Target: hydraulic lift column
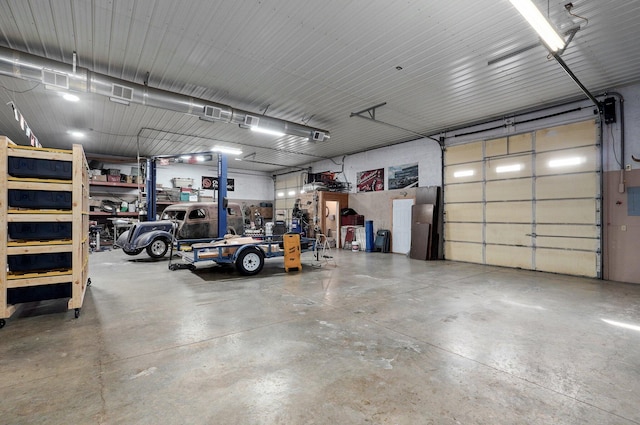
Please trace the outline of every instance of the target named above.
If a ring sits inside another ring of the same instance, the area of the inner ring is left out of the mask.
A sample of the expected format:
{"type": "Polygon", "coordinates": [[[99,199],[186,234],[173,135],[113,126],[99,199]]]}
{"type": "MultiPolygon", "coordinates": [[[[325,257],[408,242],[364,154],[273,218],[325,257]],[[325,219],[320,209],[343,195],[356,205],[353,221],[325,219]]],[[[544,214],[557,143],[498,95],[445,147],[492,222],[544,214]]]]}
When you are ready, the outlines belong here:
{"type": "Polygon", "coordinates": [[[227,232],[227,159],[225,154],[218,153],[218,189],[217,187],[218,195],[218,237],[223,237],[227,232]]]}

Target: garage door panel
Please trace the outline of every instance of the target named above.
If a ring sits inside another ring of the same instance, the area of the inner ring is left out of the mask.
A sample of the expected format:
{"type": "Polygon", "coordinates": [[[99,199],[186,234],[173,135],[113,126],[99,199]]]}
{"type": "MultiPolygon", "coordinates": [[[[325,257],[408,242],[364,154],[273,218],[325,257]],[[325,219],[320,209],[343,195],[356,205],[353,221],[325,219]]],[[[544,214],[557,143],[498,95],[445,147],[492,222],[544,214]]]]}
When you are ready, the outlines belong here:
{"type": "Polygon", "coordinates": [[[558,147],[567,148],[596,144],[597,136],[597,130],[594,120],[588,121],[565,125],[539,130],[535,132],[536,138],[536,151],[538,152],[558,149],[558,147]]]}
{"type": "Polygon", "coordinates": [[[532,198],[532,178],[526,178],[524,179],[493,181],[486,183],[486,202],[497,201],[504,201],[527,200],[532,198]]]}
{"type": "Polygon", "coordinates": [[[445,255],[447,259],[477,263],[594,277],[598,275],[601,230],[599,209],[601,190],[601,147],[599,143],[599,127],[594,119],[588,121],[544,129],[519,135],[503,137],[450,148],[445,152],[445,255]]]}
{"type": "Polygon", "coordinates": [[[530,177],[532,174],[532,155],[514,155],[506,158],[492,159],[486,162],[485,168],[487,180],[498,180],[511,179],[525,177],[530,177]]]}
{"type": "Polygon", "coordinates": [[[598,181],[598,175],[594,173],[585,173],[587,174],[566,175],[539,177],[536,180],[536,199],[556,199],[579,198],[585,198],[594,197],[594,194],[597,193],[598,181]]]}
{"type": "Polygon", "coordinates": [[[464,184],[448,185],[445,195],[445,201],[448,203],[465,202],[481,202],[483,199],[483,183],[466,183],[464,184]]]}
{"type": "Polygon", "coordinates": [[[481,160],[483,156],[482,149],[482,142],[476,142],[457,146],[447,147],[445,154],[446,164],[449,165],[477,161],[481,160]]]}
{"type": "Polygon", "coordinates": [[[515,268],[532,269],[532,249],[525,247],[514,247],[494,245],[486,245],[486,260],[487,264],[515,268]]]}
{"type": "Polygon", "coordinates": [[[447,236],[447,240],[462,242],[475,242],[482,243],[483,239],[483,228],[482,223],[447,223],[445,226],[445,233],[447,236]]]}
{"type": "Polygon", "coordinates": [[[502,156],[508,154],[508,147],[507,142],[509,138],[505,137],[503,138],[488,140],[485,143],[485,156],[488,158],[496,156],[502,156]]]}
{"type": "Polygon", "coordinates": [[[472,163],[469,163],[458,165],[447,166],[445,170],[445,180],[448,184],[459,183],[483,181],[483,174],[482,170],[483,166],[482,162],[476,162],[472,163]]]}
{"type": "Polygon", "coordinates": [[[482,204],[476,203],[474,204],[447,204],[445,207],[445,216],[447,222],[483,222],[483,209],[482,204]]]}
{"type": "Polygon", "coordinates": [[[599,228],[594,225],[564,225],[542,224],[536,224],[536,233],[541,235],[584,238],[598,238],[599,234],[599,228]]]}
{"type": "Polygon", "coordinates": [[[535,218],[537,223],[558,224],[592,224],[597,222],[596,211],[596,199],[590,200],[561,200],[539,201],[536,204],[536,214],[535,218]]]}
{"type": "Polygon", "coordinates": [[[581,252],[564,250],[548,249],[540,248],[536,250],[536,270],[548,272],[576,275],[592,277],[597,277],[597,272],[596,268],[597,258],[595,252],[581,252]]]}
{"type": "Polygon", "coordinates": [[[531,239],[532,229],[532,224],[486,224],[485,238],[487,244],[497,244],[516,245],[531,246],[532,238],[531,239]]]}
{"type": "Polygon", "coordinates": [[[483,245],[475,243],[467,243],[453,242],[445,241],[445,257],[449,260],[469,262],[483,264],[483,245]]]}
{"type": "Polygon", "coordinates": [[[576,250],[596,251],[599,247],[599,241],[595,239],[585,238],[552,237],[546,237],[538,236],[536,239],[536,246],[542,248],[556,248],[576,250]]]}
{"type": "Polygon", "coordinates": [[[495,202],[487,203],[485,209],[485,219],[487,223],[532,223],[532,218],[533,210],[531,201],[524,201],[520,202],[495,202]]]}
{"type": "Polygon", "coordinates": [[[528,152],[532,151],[532,142],[533,138],[532,133],[527,133],[518,135],[509,136],[508,141],[508,146],[509,154],[528,152]]]}
{"type": "Polygon", "coordinates": [[[588,147],[541,153],[536,156],[536,175],[540,176],[545,175],[566,174],[570,174],[586,172],[594,172],[598,170],[598,164],[599,164],[597,147],[588,147]]]}

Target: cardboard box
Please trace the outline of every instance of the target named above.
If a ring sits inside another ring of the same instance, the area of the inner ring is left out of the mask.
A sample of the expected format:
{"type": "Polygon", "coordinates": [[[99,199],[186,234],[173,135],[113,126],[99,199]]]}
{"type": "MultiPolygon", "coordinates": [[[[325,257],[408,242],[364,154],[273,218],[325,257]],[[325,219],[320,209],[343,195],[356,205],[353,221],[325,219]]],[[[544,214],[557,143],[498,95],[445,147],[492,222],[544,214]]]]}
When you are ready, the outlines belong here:
{"type": "Polygon", "coordinates": [[[93,175],[91,178],[92,181],[106,182],[107,180],[107,175],[93,175]]]}
{"type": "Polygon", "coordinates": [[[104,177],[106,177],[108,182],[115,182],[119,183],[120,181],[120,175],[107,175],[104,177]]]}

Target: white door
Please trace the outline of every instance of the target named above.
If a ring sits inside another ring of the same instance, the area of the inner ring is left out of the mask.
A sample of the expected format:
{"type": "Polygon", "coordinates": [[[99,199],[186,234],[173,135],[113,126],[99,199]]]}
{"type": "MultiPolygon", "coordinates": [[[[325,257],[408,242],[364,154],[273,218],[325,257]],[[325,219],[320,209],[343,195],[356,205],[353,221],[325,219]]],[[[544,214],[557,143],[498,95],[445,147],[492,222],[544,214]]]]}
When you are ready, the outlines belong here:
{"type": "Polygon", "coordinates": [[[392,252],[397,253],[406,254],[410,251],[411,245],[411,215],[412,207],[414,203],[414,199],[395,199],[393,202],[392,212],[393,210],[392,235],[392,252]]]}

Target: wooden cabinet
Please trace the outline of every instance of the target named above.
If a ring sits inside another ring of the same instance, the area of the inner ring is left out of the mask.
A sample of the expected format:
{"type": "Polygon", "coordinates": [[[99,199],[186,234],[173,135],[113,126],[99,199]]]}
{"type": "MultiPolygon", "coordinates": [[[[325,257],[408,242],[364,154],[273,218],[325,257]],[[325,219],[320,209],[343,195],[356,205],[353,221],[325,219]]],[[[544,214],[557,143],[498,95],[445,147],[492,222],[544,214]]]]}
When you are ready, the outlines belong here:
{"type": "Polygon", "coordinates": [[[81,145],[74,145],[72,150],[37,148],[16,145],[4,136],[0,136],[0,219],[7,224],[0,226],[0,317],[0,326],[15,312],[18,303],[68,297],[68,309],[74,309],[77,318],[82,306],[86,288],[90,281],[88,277],[89,233],[89,186],[87,162],[81,145]],[[39,170],[56,168],[56,172],[48,174],[39,170]],[[65,172],[58,173],[57,167],[65,172]]]}

